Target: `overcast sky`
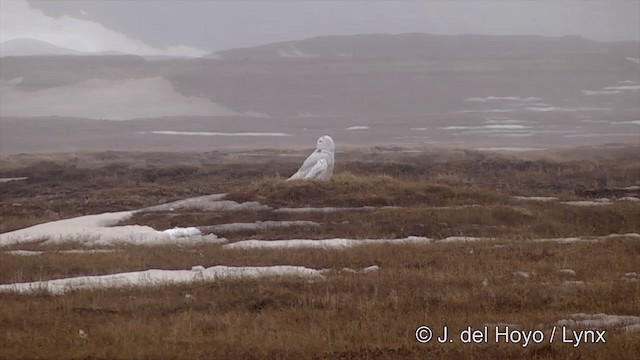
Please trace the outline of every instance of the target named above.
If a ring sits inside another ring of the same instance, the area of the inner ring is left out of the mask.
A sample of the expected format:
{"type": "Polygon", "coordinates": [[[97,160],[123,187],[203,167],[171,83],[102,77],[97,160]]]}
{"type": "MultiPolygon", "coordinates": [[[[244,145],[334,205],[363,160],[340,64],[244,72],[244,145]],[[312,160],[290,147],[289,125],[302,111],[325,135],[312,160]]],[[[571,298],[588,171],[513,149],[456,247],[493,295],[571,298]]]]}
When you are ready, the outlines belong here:
{"type": "Polygon", "coordinates": [[[97,51],[139,48],[138,53],[179,53],[195,55],[204,52],[331,34],[388,33],[420,32],[442,34],[533,34],[555,36],[576,34],[601,41],[640,40],[640,0],[604,1],[595,0],[579,1],[536,1],[532,0],[476,1],[211,1],[164,1],[43,0],[0,0],[0,41],[23,37],[31,37],[78,50],[97,51]]]}

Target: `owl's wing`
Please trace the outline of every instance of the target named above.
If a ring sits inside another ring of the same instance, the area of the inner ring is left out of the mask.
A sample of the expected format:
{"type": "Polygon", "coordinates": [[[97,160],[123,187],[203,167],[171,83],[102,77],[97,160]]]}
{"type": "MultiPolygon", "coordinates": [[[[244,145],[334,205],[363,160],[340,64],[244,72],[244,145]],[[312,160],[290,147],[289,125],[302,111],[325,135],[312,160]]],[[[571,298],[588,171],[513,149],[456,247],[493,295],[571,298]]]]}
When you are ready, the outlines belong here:
{"type": "Polygon", "coordinates": [[[327,165],[326,161],[324,162],[318,161],[310,170],[304,178],[305,179],[312,179],[323,178],[327,170],[327,165]]]}
{"type": "Polygon", "coordinates": [[[309,155],[300,168],[295,174],[291,176],[288,180],[301,179],[305,177],[318,161],[318,160],[323,159],[328,160],[328,155],[319,150],[317,150],[310,155],[309,155]]]}

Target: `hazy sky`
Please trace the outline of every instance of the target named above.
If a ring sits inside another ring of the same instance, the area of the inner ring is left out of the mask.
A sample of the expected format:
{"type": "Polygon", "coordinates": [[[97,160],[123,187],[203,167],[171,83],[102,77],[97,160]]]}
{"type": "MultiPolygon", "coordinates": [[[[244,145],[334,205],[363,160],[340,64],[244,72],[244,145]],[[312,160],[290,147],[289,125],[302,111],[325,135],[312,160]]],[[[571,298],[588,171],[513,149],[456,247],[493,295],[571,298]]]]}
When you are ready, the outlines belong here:
{"type": "Polygon", "coordinates": [[[77,49],[88,48],[92,51],[103,46],[101,38],[106,36],[114,43],[121,41],[120,47],[147,46],[146,52],[176,52],[195,54],[201,49],[207,51],[252,46],[272,42],[299,39],[313,36],[335,34],[420,32],[444,34],[535,34],[552,36],[575,34],[598,40],[640,40],[640,0],[604,1],[595,0],[577,1],[536,1],[532,0],[474,1],[277,1],[164,1],[122,0],[115,1],[89,0],[32,0],[27,3],[22,0],[0,0],[3,17],[0,26],[1,41],[19,37],[36,37],[65,46],[65,41],[77,49]],[[180,44],[187,47],[166,49],[180,44]],[[4,24],[9,17],[13,18],[8,25],[4,24]]]}

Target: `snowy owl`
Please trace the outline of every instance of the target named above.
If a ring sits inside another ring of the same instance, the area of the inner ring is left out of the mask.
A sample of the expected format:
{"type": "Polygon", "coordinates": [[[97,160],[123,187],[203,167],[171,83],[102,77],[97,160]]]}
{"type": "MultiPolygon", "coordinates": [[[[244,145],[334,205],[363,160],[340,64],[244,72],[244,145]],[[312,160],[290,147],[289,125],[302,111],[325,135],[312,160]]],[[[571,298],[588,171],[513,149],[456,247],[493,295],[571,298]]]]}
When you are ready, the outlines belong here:
{"type": "Polygon", "coordinates": [[[335,145],[333,140],[329,135],[324,135],[317,140],[316,149],[312,154],[307,157],[298,171],[287,180],[302,179],[314,179],[326,181],[330,179],[333,173],[334,163],[334,157],[335,145]]]}

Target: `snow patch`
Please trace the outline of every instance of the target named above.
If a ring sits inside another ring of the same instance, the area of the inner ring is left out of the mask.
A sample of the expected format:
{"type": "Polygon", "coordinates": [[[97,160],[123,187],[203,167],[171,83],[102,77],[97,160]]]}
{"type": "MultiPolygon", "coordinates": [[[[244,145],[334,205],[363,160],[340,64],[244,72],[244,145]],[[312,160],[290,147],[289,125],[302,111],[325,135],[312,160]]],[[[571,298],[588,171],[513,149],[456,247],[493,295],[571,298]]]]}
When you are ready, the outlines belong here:
{"type": "Polygon", "coordinates": [[[613,90],[632,91],[639,91],[640,89],[640,85],[624,85],[622,86],[613,86],[605,87],[605,90],[613,90]]]}
{"type": "Polygon", "coordinates": [[[557,273],[561,275],[574,276],[576,275],[576,271],[571,269],[561,269],[557,270],[557,273]]]}
{"type": "Polygon", "coordinates": [[[576,237],[558,238],[536,239],[532,241],[539,242],[555,242],[564,244],[569,243],[582,242],[597,241],[613,239],[622,238],[633,238],[640,239],[640,234],[636,233],[627,233],[623,234],[611,234],[604,236],[588,236],[576,237]]]}
{"type": "MultiPolygon", "coordinates": [[[[630,121],[624,121],[610,122],[611,124],[620,125],[632,124],[633,125],[640,125],[640,120],[632,120],[630,121]]],[[[608,121],[604,121],[605,123],[608,121]]]]}
{"type": "Polygon", "coordinates": [[[529,107],[525,108],[525,110],[537,112],[550,112],[554,111],[563,112],[588,111],[608,111],[612,110],[611,108],[593,107],[570,108],[561,107],[555,106],[551,106],[547,107],[529,107]]]}
{"type": "Polygon", "coordinates": [[[162,231],[162,233],[168,235],[173,238],[189,237],[201,235],[201,231],[197,228],[193,227],[181,228],[183,227],[176,227],[162,231]]]}
{"type": "Polygon", "coordinates": [[[368,130],[371,128],[368,126],[363,126],[357,125],[359,126],[351,126],[344,129],[346,130],[368,130]]]}
{"type": "Polygon", "coordinates": [[[486,97],[475,97],[465,98],[464,101],[471,102],[478,102],[501,101],[510,101],[529,102],[533,102],[542,100],[542,98],[536,97],[528,97],[506,96],[500,97],[492,96],[486,97]]]}
{"type": "Polygon", "coordinates": [[[487,240],[488,238],[473,237],[457,236],[453,236],[438,240],[434,241],[440,243],[447,243],[466,242],[471,242],[483,240],[487,240]]]}
{"type": "MultiPolygon", "coordinates": [[[[94,254],[109,253],[116,252],[116,250],[106,249],[74,249],[72,250],[62,250],[53,252],[56,254],[94,254]]],[[[43,251],[19,250],[14,250],[10,251],[6,251],[5,253],[10,255],[19,256],[34,256],[41,255],[46,252],[43,251]]]]}
{"type": "Polygon", "coordinates": [[[514,199],[526,201],[531,201],[546,202],[557,201],[560,200],[556,197],[550,197],[522,196],[513,196],[514,199]]]}
{"type": "Polygon", "coordinates": [[[403,244],[421,244],[434,242],[431,238],[410,236],[406,238],[394,239],[350,239],[338,238],[318,240],[304,239],[274,240],[246,240],[224,245],[225,248],[236,249],[284,249],[303,248],[326,249],[343,249],[361,245],[390,244],[394,245],[403,244]]]}
{"type": "Polygon", "coordinates": [[[498,151],[519,152],[534,151],[543,150],[546,148],[537,148],[515,147],[491,147],[489,148],[477,148],[474,150],[481,151],[498,151]]]}
{"type": "Polygon", "coordinates": [[[176,209],[187,209],[209,211],[249,211],[270,210],[272,207],[255,202],[248,202],[240,203],[230,200],[222,200],[227,194],[214,194],[212,195],[208,195],[180,200],[173,202],[141,209],[140,211],[146,212],[155,211],[172,211],[176,209]]]}
{"type": "Polygon", "coordinates": [[[273,276],[288,276],[312,278],[323,278],[321,271],[300,266],[235,267],[214,266],[209,268],[194,267],[190,270],[159,270],[155,269],[135,272],[129,272],[97,276],[85,276],[44,281],[0,285],[0,292],[13,292],[21,294],[27,294],[37,292],[47,292],[55,295],[59,295],[76,290],[118,288],[140,286],[155,286],[190,283],[200,281],[214,281],[227,278],[255,278],[273,276]]]}
{"type": "Polygon", "coordinates": [[[272,208],[255,202],[238,203],[228,200],[221,200],[226,194],[215,194],[181,200],[134,211],[127,211],[84,216],[41,224],[26,228],[0,234],[0,246],[44,240],[48,243],[56,243],[78,241],[88,245],[109,245],[120,244],[155,245],[171,243],[225,243],[226,239],[219,238],[213,234],[202,236],[200,231],[196,228],[176,228],[163,231],[158,231],[150,227],[136,225],[114,226],[118,223],[129,218],[137,211],[172,211],[176,209],[193,209],[211,211],[266,210],[272,208]]]}
{"type": "Polygon", "coordinates": [[[379,266],[375,265],[373,265],[362,269],[361,272],[364,273],[376,272],[380,270],[379,266]]]}
{"type": "Polygon", "coordinates": [[[0,178],[0,183],[4,183],[12,181],[22,181],[28,179],[28,177],[16,177],[12,178],[0,178]]]}
{"type": "Polygon", "coordinates": [[[528,126],[512,124],[491,124],[493,125],[475,126],[452,126],[440,127],[440,129],[447,130],[459,130],[490,129],[503,129],[507,130],[516,129],[528,129],[532,127],[528,126]]]}
{"type": "Polygon", "coordinates": [[[607,95],[618,94],[622,92],[623,91],[617,90],[582,90],[581,93],[585,95],[607,95]]]}
{"type": "Polygon", "coordinates": [[[12,251],[6,251],[5,253],[10,255],[21,256],[35,256],[40,255],[44,253],[43,251],[39,251],[21,250],[14,250],[12,251]]]}
{"type": "Polygon", "coordinates": [[[612,204],[611,200],[604,198],[600,199],[598,199],[591,201],[582,200],[578,201],[573,201],[559,202],[562,204],[574,206],[597,206],[608,205],[612,204]]]}
{"type": "Polygon", "coordinates": [[[610,315],[602,313],[595,314],[576,313],[578,314],[569,315],[568,319],[559,320],[556,324],[560,326],[566,326],[572,328],[593,328],[591,329],[616,328],[625,331],[640,331],[640,316],[622,315],[610,315]]]}
{"type": "Polygon", "coordinates": [[[293,135],[286,133],[264,132],[201,132],[179,131],[144,131],[139,133],[149,134],[164,135],[173,135],[196,136],[211,136],[234,137],[289,137],[293,135]]]}

